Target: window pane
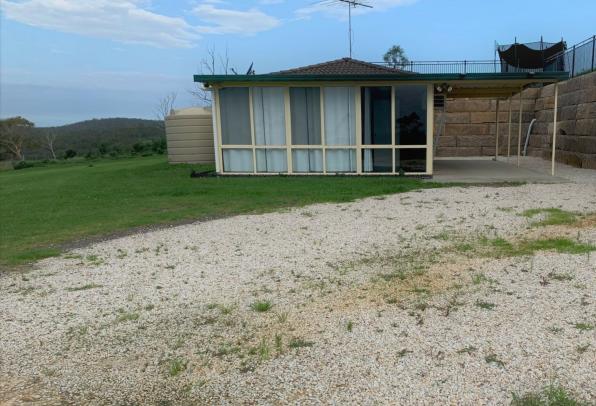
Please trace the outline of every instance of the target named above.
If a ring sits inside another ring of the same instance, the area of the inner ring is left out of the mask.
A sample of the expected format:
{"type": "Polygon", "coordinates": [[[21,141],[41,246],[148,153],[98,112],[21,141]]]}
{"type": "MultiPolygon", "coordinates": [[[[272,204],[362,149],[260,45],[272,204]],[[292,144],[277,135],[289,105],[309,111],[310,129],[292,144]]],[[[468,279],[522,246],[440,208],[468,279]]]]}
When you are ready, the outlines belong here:
{"type": "Polygon", "coordinates": [[[326,145],[355,145],[355,98],[354,88],[350,87],[325,87],[324,91],[325,129],[325,139],[326,145]]]}
{"type": "Polygon", "coordinates": [[[401,85],[395,87],[395,99],[396,121],[395,125],[396,131],[396,145],[426,145],[427,109],[427,95],[426,86],[422,85],[401,85]]]}
{"type": "Polygon", "coordinates": [[[326,150],[326,168],[328,172],[356,172],[356,151],[351,149],[333,149],[331,150],[326,150]]]}
{"type": "Polygon", "coordinates": [[[285,116],[284,93],[283,88],[275,87],[255,87],[253,90],[253,108],[255,132],[255,141],[256,145],[286,145],[285,134],[285,116]]]}
{"type": "Polygon", "coordinates": [[[219,102],[221,117],[220,116],[222,135],[222,143],[225,145],[251,145],[251,140],[249,102],[249,95],[248,88],[223,88],[219,90],[219,102]]]}
{"type": "Polygon", "coordinates": [[[292,154],[293,172],[322,172],[323,170],[322,150],[308,149],[293,149],[292,154]]]}
{"type": "Polygon", "coordinates": [[[362,151],[362,168],[363,172],[377,172],[392,173],[392,149],[366,149],[362,151]]]}
{"type": "Polygon", "coordinates": [[[256,149],[256,160],[257,172],[272,172],[274,173],[287,172],[287,160],[286,149],[256,149]]]}
{"type": "Polygon", "coordinates": [[[396,149],[395,154],[396,163],[395,168],[398,173],[401,169],[404,172],[426,172],[426,149],[396,149]]]}
{"type": "Polygon", "coordinates": [[[391,144],[391,87],[363,87],[361,90],[362,131],[362,144],[366,145],[391,144]]]}
{"type": "Polygon", "coordinates": [[[252,149],[223,149],[223,162],[224,172],[253,172],[253,162],[252,149]]]}
{"type": "Polygon", "coordinates": [[[290,89],[291,122],[292,134],[292,145],[321,145],[321,122],[320,99],[320,88],[295,87],[290,89]]]}

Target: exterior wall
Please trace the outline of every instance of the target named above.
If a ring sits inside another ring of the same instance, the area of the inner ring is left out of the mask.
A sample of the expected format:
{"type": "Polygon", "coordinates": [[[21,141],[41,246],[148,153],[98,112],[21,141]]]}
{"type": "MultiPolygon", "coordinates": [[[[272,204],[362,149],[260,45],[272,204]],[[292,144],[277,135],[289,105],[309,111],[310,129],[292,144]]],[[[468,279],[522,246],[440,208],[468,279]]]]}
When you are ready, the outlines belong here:
{"type": "Polygon", "coordinates": [[[166,132],[169,163],[188,163],[211,164],[215,163],[212,116],[210,109],[191,108],[174,112],[166,118],[166,132]]]}
{"type": "MultiPolygon", "coordinates": [[[[559,83],[557,151],[556,156],[557,161],[579,167],[596,168],[596,71],[559,83]]],[[[445,127],[437,149],[437,156],[494,156],[496,141],[496,100],[480,99],[447,99],[445,109],[445,127]]],[[[522,153],[528,128],[532,119],[536,119],[530,138],[527,155],[539,156],[550,160],[551,155],[554,97],[554,84],[542,87],[528,88],[522,92],[523,111],[522,119],[521,149],[522,153]]],[[[509,100],[500,101],[499,155],[506,155],[509,129],[508,120],[509,100]]],[[[517,155],[519,112],[519,93],[511,98],[512,119],[510,155],[517,155]]],[[[440,113],[435,113],[435,121],[440,120],[440,113]]]]}

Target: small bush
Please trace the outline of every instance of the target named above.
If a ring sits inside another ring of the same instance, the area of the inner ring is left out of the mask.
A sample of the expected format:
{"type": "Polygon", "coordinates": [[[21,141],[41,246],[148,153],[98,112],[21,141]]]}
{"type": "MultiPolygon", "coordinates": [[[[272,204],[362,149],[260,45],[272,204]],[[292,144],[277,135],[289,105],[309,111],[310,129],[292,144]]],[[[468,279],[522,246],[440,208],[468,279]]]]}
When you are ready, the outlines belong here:
{"type": "Polygon", "coordinates": [[[272,304],[269,300],[264,300],[266,301],[259,301],[253,302],[250,306],[252,310],[259,312],[266,312],[271,309],[273,305],[272,304]]]}
{"type": "Polygon", "coordinates": [[[34,164],[23,160],[18,162],[19,163],[13,164],[13,169],[17,170],[24,169],[32,167],[34,167],[34,164]]]}
{"type": "Polygon", "coordinates": [[[77,152],[75,150],[71,149],[67,149],[64,153],[64,159],[66,160],[72,158],[74,158],[77,154],[77,152]]]}

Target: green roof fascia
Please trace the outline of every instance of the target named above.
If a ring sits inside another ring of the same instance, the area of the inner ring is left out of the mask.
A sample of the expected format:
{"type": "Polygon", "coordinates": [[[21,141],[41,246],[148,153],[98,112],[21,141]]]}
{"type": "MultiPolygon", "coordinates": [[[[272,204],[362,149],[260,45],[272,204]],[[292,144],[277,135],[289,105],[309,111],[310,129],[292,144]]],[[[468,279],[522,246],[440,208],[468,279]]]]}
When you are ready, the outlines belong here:
{"type": "Polygon", "coordinates": [[[538,82],[542,80],[547,81],[559,81],[569,79],[569,72],[537,72],[533,73],[519,72],[509,72],[507,73],[479,73],[457,74],[372,74],[346,75],[303,75],[281,74],[241,75],[194,75],[194,82],[200,82],[205,84],[243,82],[297,82],[320,81],[426,81],[432,82],[441,81],[470,80],[515,80],[532,79],[538,82]]]}

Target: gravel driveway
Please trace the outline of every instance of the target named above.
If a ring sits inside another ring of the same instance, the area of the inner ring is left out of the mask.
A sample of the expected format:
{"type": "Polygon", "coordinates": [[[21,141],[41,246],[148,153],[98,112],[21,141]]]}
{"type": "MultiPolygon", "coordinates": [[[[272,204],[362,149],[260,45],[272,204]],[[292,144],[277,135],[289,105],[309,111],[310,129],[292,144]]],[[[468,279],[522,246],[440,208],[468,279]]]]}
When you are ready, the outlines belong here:
{"type": "Polygon", "coordinates": [[[433,189],[361,200],[346,204],[324,204],[268,214],[241,216],[187,225],[102,242],[38,263],[32,272],[0,274],[0,404],[114,403],[123,404],[275,404],[288,403],[507,404],[513,392],[535,391],[553,382],[564,386],[579,398],[596,402],[596,253],[568,254],[545,251],[514,257],[478,256],[472,248],[477,241],[503,239],[514,242],[560,235],[581,243],[596,244],[596,225],[592,219],[573,226],[531,227],[533,219],[519,215],[526,209],[554,207],[580,213],[596,213],[596,184],[567,184],[433,189]]]}

